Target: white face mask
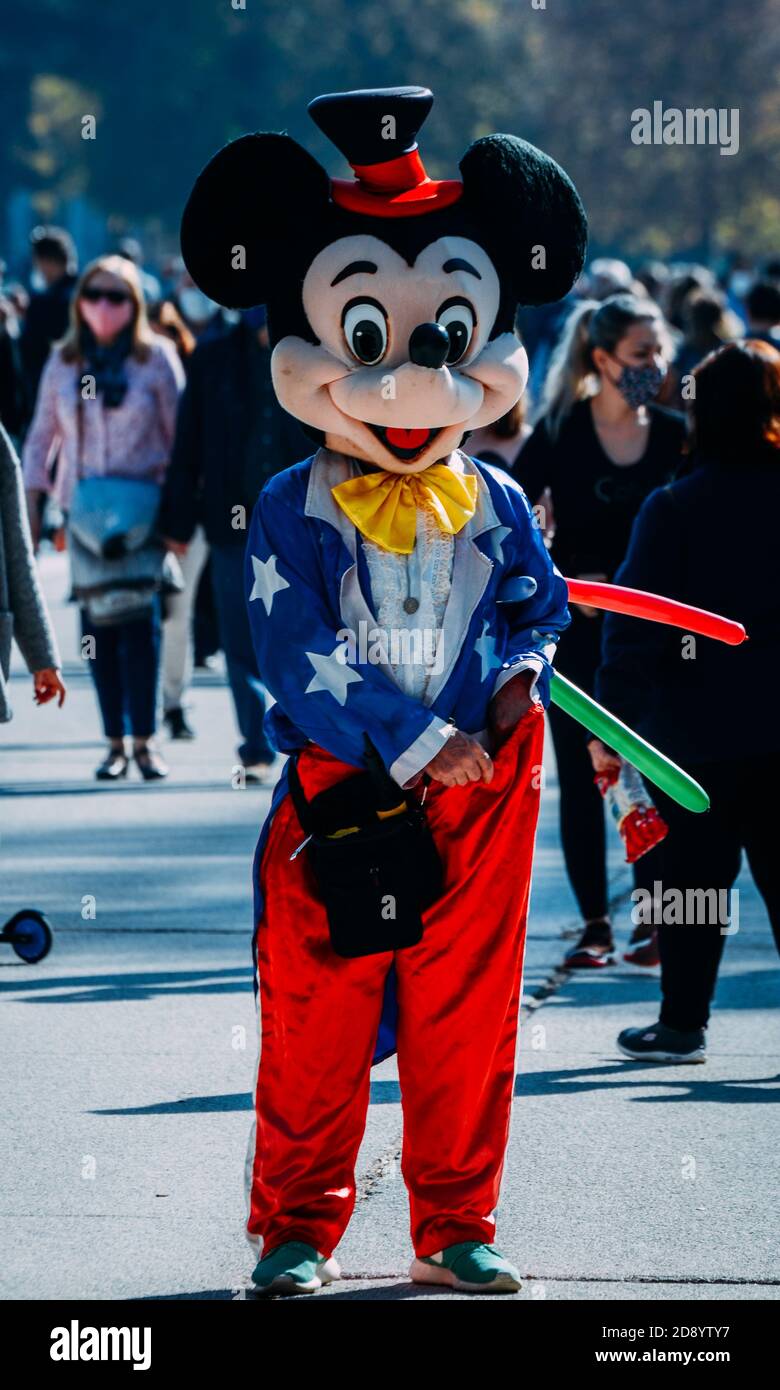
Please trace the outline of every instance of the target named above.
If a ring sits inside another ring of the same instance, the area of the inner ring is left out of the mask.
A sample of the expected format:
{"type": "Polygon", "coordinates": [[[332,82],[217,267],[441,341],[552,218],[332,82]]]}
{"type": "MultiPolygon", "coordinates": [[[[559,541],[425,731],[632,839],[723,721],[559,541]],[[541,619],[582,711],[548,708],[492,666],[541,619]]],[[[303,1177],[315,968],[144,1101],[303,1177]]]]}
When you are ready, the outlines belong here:
{"type": "Polygon", "coordinates": [[[207,296],[198,287],[192,286],[183,288],[178,294],[178,302],[184,316],[190,323],[199,324],[207,322],[219,310],[219,305],[207,296]]]}

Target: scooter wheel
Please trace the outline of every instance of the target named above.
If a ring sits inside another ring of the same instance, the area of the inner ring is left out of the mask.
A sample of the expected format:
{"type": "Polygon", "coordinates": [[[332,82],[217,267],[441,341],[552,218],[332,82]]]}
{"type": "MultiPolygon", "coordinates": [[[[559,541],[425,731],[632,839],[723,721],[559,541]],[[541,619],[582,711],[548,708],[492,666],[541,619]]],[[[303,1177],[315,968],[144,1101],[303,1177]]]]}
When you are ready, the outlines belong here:
{"type": "Polygon", "coordinates": [[[23,909],[17,913],[6,923],[3,934],[17,955],[28,964],[39,963],[50,951],[53,941],[53,935],[50,925],[43,914],[34,909],[23,909]]]}

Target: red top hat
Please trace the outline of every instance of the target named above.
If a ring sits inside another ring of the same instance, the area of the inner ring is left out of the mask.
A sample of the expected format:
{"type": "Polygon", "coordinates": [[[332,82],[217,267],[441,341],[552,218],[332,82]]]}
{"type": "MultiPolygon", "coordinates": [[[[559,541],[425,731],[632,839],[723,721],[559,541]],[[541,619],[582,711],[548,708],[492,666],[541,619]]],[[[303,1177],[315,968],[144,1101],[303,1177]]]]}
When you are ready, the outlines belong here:
{"type": "Polygon", "coordinates": [[[307,107],[315,122],[346,157],[356,175],[354,180],[335,178],[331,180],[331,197],[338,206],[359,214],[389,218],[415,216],[447,207],[462,197],[463,185],[459,180],[434,180],[427,175],[417,145],[417,134],[433,103],[433,95],[428,89],[415,87],[355,91],[319,96],[307,107]]]}

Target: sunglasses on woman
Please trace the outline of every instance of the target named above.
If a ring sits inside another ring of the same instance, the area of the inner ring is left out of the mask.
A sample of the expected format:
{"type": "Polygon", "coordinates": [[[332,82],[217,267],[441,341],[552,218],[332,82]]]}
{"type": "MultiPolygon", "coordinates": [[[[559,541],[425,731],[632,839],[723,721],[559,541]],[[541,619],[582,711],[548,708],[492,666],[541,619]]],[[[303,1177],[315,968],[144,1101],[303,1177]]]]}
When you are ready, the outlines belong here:
{"type": "Polygon", "coordinates": [[[118,306],[133,298],[128,292],[116,289],[105,289],[87,286],[81,292],[81,298],[95,304],[103,299],[110,304],[118,306]]]}

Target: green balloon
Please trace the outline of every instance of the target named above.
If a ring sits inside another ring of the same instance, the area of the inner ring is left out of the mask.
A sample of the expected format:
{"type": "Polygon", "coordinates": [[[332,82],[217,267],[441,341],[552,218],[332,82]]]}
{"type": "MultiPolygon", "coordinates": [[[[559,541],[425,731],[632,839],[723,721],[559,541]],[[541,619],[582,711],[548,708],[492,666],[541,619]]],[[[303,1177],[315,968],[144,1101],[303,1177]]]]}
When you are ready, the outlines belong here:
{"type": "Polygon", "coordinates": [[[704,788],[673,762],[638,735],[559,672],[554,671],[551,686],[550,697],[553,702],[632,764],[648,780],[660,788],[671,798],[690,811],[699,813],[709,809],[710,799],[704,788]]]}

